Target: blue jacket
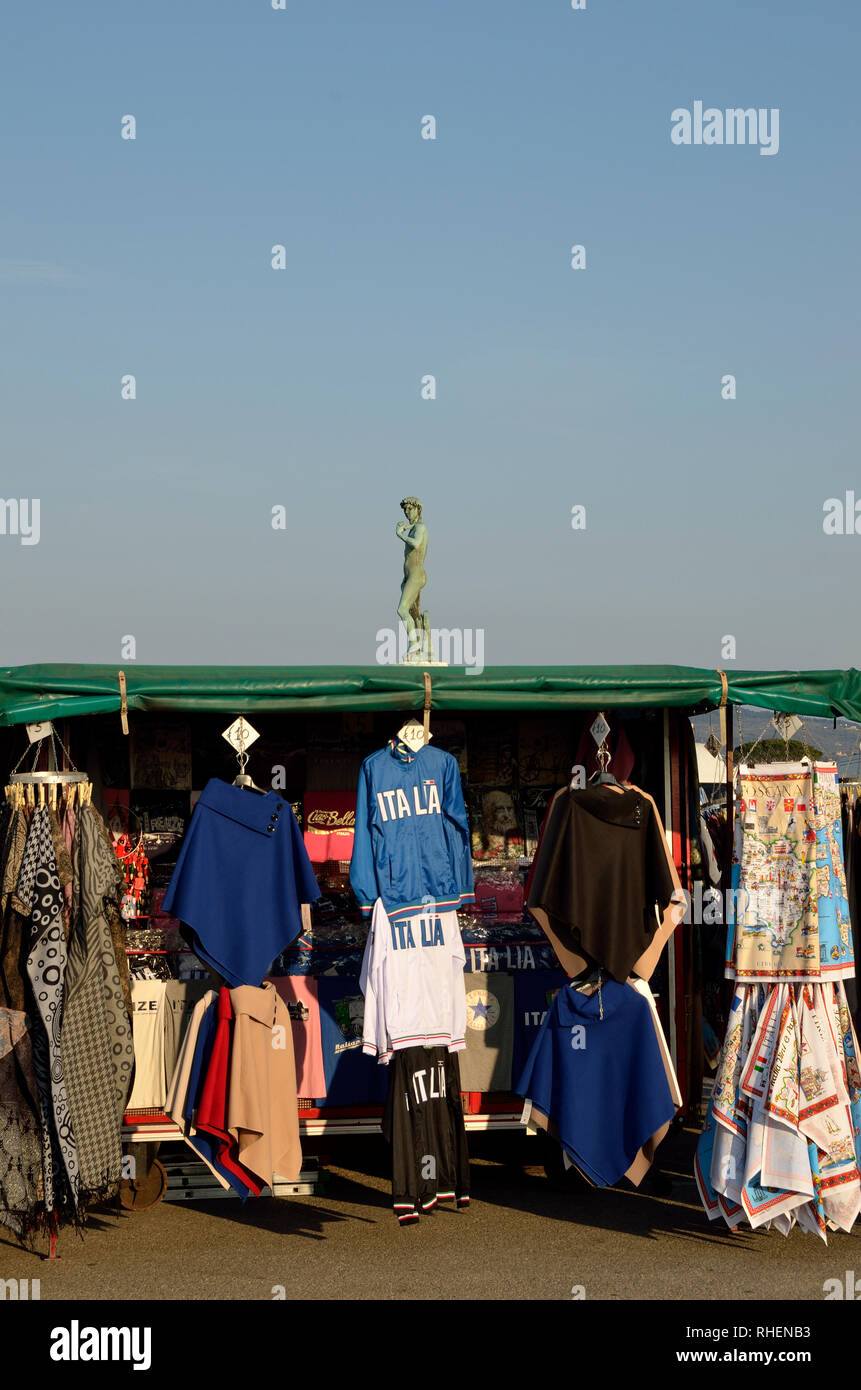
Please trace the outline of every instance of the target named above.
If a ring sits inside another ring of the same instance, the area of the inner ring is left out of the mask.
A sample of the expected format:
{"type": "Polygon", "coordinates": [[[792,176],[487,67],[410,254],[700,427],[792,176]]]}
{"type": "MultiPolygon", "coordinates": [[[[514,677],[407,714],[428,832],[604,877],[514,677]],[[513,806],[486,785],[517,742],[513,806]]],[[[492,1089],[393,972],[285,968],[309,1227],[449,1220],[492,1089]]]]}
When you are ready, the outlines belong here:
{"type": "Polygon", "coordinates": [[[453,910],[474,900],[470,837],[457,760],[449,753],[425,744],[414,754],[399,740],[392,740],[385,748],[369,756],[362,765],[358,788],[354,846],[350,872],[351,884],[364,914],[370,913],[377,898],[381,898],[387,914],[395,920],[411,917],[432,902],[438,911],[453,910]]]}

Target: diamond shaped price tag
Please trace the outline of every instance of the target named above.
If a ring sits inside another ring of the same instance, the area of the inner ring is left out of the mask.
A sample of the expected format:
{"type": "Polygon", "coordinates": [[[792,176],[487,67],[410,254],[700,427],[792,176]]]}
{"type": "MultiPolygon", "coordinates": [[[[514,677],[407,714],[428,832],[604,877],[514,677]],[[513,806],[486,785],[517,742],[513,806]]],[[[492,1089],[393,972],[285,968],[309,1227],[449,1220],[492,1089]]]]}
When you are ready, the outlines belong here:
{"type": "Polygon", "coordinates": [[[713,731],[705,742],[704,746],[711,756],[717,757],[722,746],[719,739],[713,731]]]}
{"type": "Polygon", "coordinates": [[[610,730],[610,726],[602,714],[599,714],[593,723],[590,730],[593,738],[597,745],[603,744],[610,730]]]}
{"type": "Polygon", "coordinates": [[[261,735],[247,722],[243,716],[239,716],[229,728],[222,732],[222,737],[232,745],[237,752],[246,751],[261,735]]]}
{"type": "Polygon", "coordinates": [[[53,735],[53,724],[49,721],[44,722],[30,723],[25,726],[30,743],[42,740],[44,738],[53,735]]]}
{"type": "Polygon", "coordinates": [[[776,712],[771,722],[773,726],[781,737],[787,740],[802,726],[802,722],[797,716],[780,712],[776,712]]]}

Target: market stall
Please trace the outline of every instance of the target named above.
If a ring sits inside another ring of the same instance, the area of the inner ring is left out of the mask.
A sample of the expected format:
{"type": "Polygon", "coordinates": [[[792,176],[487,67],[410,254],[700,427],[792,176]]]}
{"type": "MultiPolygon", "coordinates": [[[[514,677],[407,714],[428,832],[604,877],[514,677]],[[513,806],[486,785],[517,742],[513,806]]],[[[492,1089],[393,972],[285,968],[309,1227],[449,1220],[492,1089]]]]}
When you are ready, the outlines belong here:
{"type": "MultiPolygon", "coordinates": [[[[293,808],[322,892],[292,943],[273,960],[269,974],[290,1014],[296,1055],[300,1130],[306,1137],[379,1131],[385,1098],[384,1069],[363,1053],[359,977],[368,932],[350,890],[351,808],[363,759],[394,736],[406,713],[417,713],[437,746],[457,761],[468,817],[475,899],[458,912],[470,1015],[461,1066],[466,1130],[522,1127],[523,1102],[512,1090],[553,993],[566,978],[550,940],[526,906],[526,882],[550,799],[579,766],[591,776],[598,742],[590,731],[599,711],[607,721],[606,750],[619,774],[652,797],[681,886],[691,893],[702,872],[695,754],[688,715],[718,709],[729,781],[733,772],[726,720],[735,702],[810,715],[861,717],[861,679],[857,672],[725,672],[673,667],[448,669],[411,667],[258,668],[46,666],[0,671],[0,753],[7,769],[15,766],[49,720],[61,741],[62,763],[86,770],[94,804],[111,827],[125,879],[124,946],[137,1000],[148,1000],[136,1027],[137,1080],[123,1120],[126,1144],[153,1143],[183,1135],[169,1113],[168,1092],[187,1017],[212,980],[163,902],[193,810],[210,778],[234,780],[237,756],[222,737],[226,724],[242,715],[260,734],[247,763],[258,782],[276,789],[293,808]],[[154,1018],[160,1041],[144,1066],[141,1040],[154,1018]],[[174,1008],[165,1055],[162,1015],[174,1008]]],[[[669,940],[650,980],[680,1087],[680,1113],[696,1113],[702,1084],[702,953],[697,922],[687,922],[669,940]]]]}

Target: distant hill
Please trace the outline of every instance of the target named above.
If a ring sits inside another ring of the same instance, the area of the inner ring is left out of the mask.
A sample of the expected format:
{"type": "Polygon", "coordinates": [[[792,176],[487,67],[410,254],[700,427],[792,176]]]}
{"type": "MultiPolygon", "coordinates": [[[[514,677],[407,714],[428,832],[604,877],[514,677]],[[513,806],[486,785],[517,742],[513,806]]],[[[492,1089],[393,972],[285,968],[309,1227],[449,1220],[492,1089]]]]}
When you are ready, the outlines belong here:
{"type": "MultiPolygon", "coordinates": [[[[861,725],[838,718],[836,730],[833,720],[816,717],[805,717],[806,740],[811,746],[822,750],[825,757],[837,762],[839,776],[861,778],[861,725]]],[[[744,706],[741,710],[742,742],[747,743],[762,736],[766,739],[776,739],[776,732],[771,724],[769,711],[744,706]]],[[[709,715],[697,716],[692,722],[699,742],[709,735],[709,715]]],[[[711,717],[712,728],[719,734],[719,719],[716,711],[711,717]]],[[[739,743],[735,716],[731,742],[735,746],[739,743]]],[[[803,730],[795,731],[794,740],[801,740],[803,730]]]]}

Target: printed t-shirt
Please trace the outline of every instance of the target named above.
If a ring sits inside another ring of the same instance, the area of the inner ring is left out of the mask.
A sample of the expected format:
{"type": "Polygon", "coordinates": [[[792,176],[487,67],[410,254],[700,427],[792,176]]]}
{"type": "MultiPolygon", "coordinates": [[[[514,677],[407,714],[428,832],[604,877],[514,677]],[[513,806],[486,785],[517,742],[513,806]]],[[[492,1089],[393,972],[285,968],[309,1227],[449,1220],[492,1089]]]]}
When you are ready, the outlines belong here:
{"type": "Polygon", "coordinates": [[[320,976],[317,981],[320,1014],[323,1063],[326,1084],[325,1103],[329,1105],[381,1104],[385,1101],[387,1089],[386,1068],[362,1052],[363,1040],[364,1000],[356,977],[334,976],[320,976]]]}
{"type": "Polygon", "coordinates": [[[509,973],[496,972],[491,975],[485,973],[465,975],[466,1003],[466,1049],[461,1058],[460,1072],[462,1090],[475,1092],[505,1091],[510,1089],[512,1082],[512,1058],[514,1027],[514,978],[509,973]]]}
{"type": "Polygon", "coordinates": [[[516,1080],[522,1073],[536,1036],[556,992],[568,984],[567,978],[562,971],[518,971],[514,977],[515,1006],[514,1015],[512,1073],[516,1080]]]}
{"type": "Polygon", "coordinates": [[[135,1058],[135,1074],[132,1090],[127,1106],[129,1110],[159,1107],[164,1105],[167,1089],[165,1073],[164,1032],[166,982],[134,979],[131,982],[133,1013],[133,1034],[135,1058]]]}
{"type": "Polygon", "coordinates": [[[322,1036],[317,980],[310,976],[289,976],[271,977],[271,982],[286,1006],[291,1020],[296,1072],[297,1096],[307,1098],[323,1098],[326,1094],[326,1078],[323,1063],[322,1036]]]}

